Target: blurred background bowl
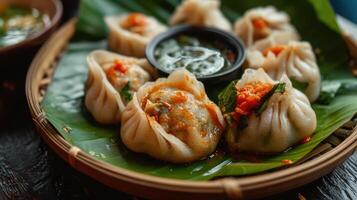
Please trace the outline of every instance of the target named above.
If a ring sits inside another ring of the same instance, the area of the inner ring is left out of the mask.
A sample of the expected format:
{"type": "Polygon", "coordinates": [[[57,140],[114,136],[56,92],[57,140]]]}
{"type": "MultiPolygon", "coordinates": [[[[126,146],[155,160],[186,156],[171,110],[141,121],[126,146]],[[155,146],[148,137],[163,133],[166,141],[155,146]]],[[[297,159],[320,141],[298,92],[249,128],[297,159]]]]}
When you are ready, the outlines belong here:
{"type": "Polygon", "coordinates": [[[357,24],[357,1],[355,0],[330,0],[331,3],[335,11],[335,12],[344,17],[357,24]]]}
{"type": "Polygon", "coordinates": [[[43,14],[47,15],[50,22],[40,31],[31,35],[24,40],[18,43],[8,46],[4,47],[0,47],[0,68],[5,68],[9,69],[17,66],[26,62],[27,58],[32,58],[31,54],[32,55],[37,51],[41,44],[45,42],[54,31],[58,25],[61,19],[63,10],[62,3],[58,0],[1,0],[0,2],[1,6],[5,5],[8,6],[12,6],[12,5],[30,8],[34,8],[38,10],[43,14]]]}

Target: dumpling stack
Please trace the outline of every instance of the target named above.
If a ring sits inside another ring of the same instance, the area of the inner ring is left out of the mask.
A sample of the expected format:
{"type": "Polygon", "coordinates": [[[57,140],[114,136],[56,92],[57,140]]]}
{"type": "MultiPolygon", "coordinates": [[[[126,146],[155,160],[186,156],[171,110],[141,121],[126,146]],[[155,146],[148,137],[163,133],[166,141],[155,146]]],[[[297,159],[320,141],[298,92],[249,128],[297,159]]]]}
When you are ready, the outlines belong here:
{"type": "Polygon", "coordinates": [[[227,97],[220,96],[222,109],[228,122],[226,134],[226,140],[231,152],[246,152],[258,154],[272,154],[280,152],[312,135],[315,131],[317,122],[316,115],[310,104],[318,98],[320,91],[321,77],[314,53],[310,43],[298,41],[299,37],[295,28],[290,24],[288,14],[278,11],[272,6],[255,8],[247,11],[235,24],[235,34],[242,38],[247,48],[247,58],[243,77],[230,89],[236,97],[227,104],[227,97]],[[227,111],[226,105],[234,105],[227,111]],[[299,90],[294,88],[299,86],[299,90]]]}
{"type": "Polygon", "coordinates": [[[262,68],[275,80],[280,80],[285,74],[292,82],[295,87],[299,86],[309,98],[310,102],[314,102],[318,97],[320,92],[321,82],[320,73],[313,50],[309,42],[298,41],[299,37],[295,28],[290,24],[288,15],[284,12],[278,11],[273,6],[254,8],[246,12],[244,16],[235,23],[235,31],[236,35],[242,38],[247,48],[247,55],[246,68],[262,68]]]}

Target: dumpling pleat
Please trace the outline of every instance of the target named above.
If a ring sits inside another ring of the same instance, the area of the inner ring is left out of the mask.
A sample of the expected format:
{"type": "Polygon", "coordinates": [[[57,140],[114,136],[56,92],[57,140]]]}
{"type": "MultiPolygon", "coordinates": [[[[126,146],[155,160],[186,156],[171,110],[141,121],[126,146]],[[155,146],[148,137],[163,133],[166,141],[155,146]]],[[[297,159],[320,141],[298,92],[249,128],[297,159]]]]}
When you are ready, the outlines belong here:
{"type": "Polygon", "coordinates": [[[226,19],[219,9],[220,5],[220,0],[184,0],[176,9],[170,20],[171,25],[183,24],[187,24],[199,26],[205,26],[218,28],[227,31],[231,31],[231,26],[230,22],[226,19]]]}
{"type": "Polygon", "coordinates": [[[107,78],[105,70],[108,70],[108,63],[112,63],[116,59],[122,59],[137,65],[139,68],[141,64],[146,66],[141,68],[151,75],[147,75],[155,78],[156,74],[155,69],[148,69],[153,67],[148,66],[143,59],[132,58],[102,50],[97,50],[90,53],[87,58],[87,62],[89,71],[85,89],[86,90],[85,97],[85,104],[87,109],[92,115],[97,122],[104,124],[113,124],[120,123],[122,111],[125,109],[125,105],[120,95],[107,78]]]}
{"type": "Polygon", "coordinates": [[[309,98],[310,102],[314,102],[318,97],[320,92],[321,84],[321,80],[320,73],[313,50],[311,46],[308,42],[300,42],[292,41],[285,45],[285,47],[278,55],[268,52],[267,56],[264,56],[262,52],[266,49],[274,46],[281,43],[273,40],[268,42],[258,50],[249,50],[247,58],[247,68],[257,68],[255,65],[259,64],[273,79],[278,80],[285,75],[294,80],[301,83],[307,83],[308,85],[304,92],[309,98]]]}
{"type": "MultiPolygon", "coordinates": [[[[240,128],[229,130],[227,134],[231,134],[226,138],[229,138],[228,143],[231,149],[244,152],[250,152],[264,154],[268,154],[281,152],[303,139],[306,136],[311,136],[316,128],[316,115],[310,104],[308,98],[301,92],[295,89],[286,75],[284,75],[279,82],[285,83],[285,89],[284,93],[276,93],[272,95],[268,101],[268,104],[264,111],[258,115],[254,113],[249,116],[248,121],[248,127],[242,129],[240,128]]],[[[243,75],[242,79],[237,82],[236,87],[241,87],[250,82],[259,81],[266,83],[276,84],[278,82],[273,80],[261,69],[255,70],[251,69],[247,69],[243,75]],[[267,79],[269,81],[262,81],[267,79]]]]}
{"type": "MultiPolygon", "coordinates": [[[[183,90],[193,95],[196,99],[214,107],[213,111],[222,127],[224,128],[225,124],[223,116],[218,107],[209,100],[204,90],[203,84],[197,81],[195,77],[185,69],[174,71],[168,78],[162,78],[158,79],[154,82],[149,82],[143,85],[133,97],[125,109],[122,116],[122,127],[120,132],[123,143],[130,149],[134,151],[147,154],[155,158],[175,163],[181,163],[194,161],[208,155],[213,152],[218,142],[222,132],[201,134],[198,128],[199,124],[192,127],[188,127],[184,133],[169,133],[152,117],[145,113],[141,105],[142,100],[150,93],[152,88],[163,87],[165,86],[183,90]],[[180,137],[174,134],[183,135],[180,137]],[[177,88],[175,84],[179,85],[177,88]]],[[[183,124],[188,120],[182,119],[183,124]]]]}

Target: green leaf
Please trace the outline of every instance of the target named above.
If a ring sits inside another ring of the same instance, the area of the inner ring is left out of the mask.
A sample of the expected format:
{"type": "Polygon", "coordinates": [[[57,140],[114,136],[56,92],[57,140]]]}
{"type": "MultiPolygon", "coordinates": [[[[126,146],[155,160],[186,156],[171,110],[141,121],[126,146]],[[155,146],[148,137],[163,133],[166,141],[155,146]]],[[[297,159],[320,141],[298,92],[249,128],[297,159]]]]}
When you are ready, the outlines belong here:
{"type": "Polygon", "coordinates": [[[337,23],[335,19],[336,19],[335,13],[333,11],[329,2],[327,1],[313,0],[309,0],[309,1],[315,9],[317,12],[318,18],[325,24],[333,30],[339,33],[340,31],[337,23]]]}
{"type": "Polygon", "coordinates": [[[238,81],[232,81],[218,96],[218,104],[221,109],[224,113],[228,113],[233,111],[236,102],[236,98],[237,94],[235,86],[237,82],[238,81]]]}
{"type": "Polygon", "coordinates": [[[129,102],[132,98],[132,94],[130,92],[130,81],[129,81],[120,92],[120,94],[125,100],[125,101],[129,102]]]}
{"type": "Polygon", "coordinates": [[[329,104],[335,97],[338,91],[341,87],[341,85],[342,85],[340,81],[336,81],[332,80],[333,81],[324,81],[322,84],[321,92],[319,97],[318,102],[324,104],[329,104]]]}
{"type": "Polygon", "coordinates": [[[328,104],[334,99],[336,95],[340,94],[344,94],[355,93],[356,90],[357,92],[357,83],[355,78],[353,77],[349,77],[350,74],[344,78],[328,80],[324,80],[322,83],[322,86],[320,95],[318,101],[318,103],[324,104],[328,104]]]}
{"type": "MultiPolygon", "coordinates": [[[[312,43],[312,47],[320,49],[317,58],[323,80],[323,92],[334,95],[330,97],[330,105],[314,104],[313,107],[316,112],[318,123],[317,129],[310,142],[296,146],[285,152],[277,155],[263,158],[260,164],[242,160],[235,160],[228,154],[219,149],[218,153],[211,158],[184,165],[175,165],[157,161],[147,156],[135,153],[127,149],[122,143],[119,136],[119,127],[113,126],[102,126],[95,122],[83,105],[84,89],[88,71],[85,60],[89,52],[95,49],[105,49],[107,45],[105,39],[107,32],[103,19],[103,15],[119,14],[132,11],[139,11],[153,16],[166,23],[175,7],[181,1],[175,0],[147,0],[143,1],[135,0],[82,0],[77,28],[76,37],[69,46],[67,51],[60,61],[52,82],[42,103],[42,107],[46,117],[64,138],[71,144],[80,148],[93,157],[115,166],[155,176],[179,179],[202,180],[208,180],[218,176],[227,176],[232,175],[236,176],[252,174],[269,170],[283,166],[282,160],[287,159],[295,162],[308,153],[335,130],[352,118],[357,111],[356,79],[352,76],[347,67],[348,55],[331,10],[327,0],[242,0],[238,1],[230,0],[222,0],[222,12],[232,21],[246,10],[255,6],[273,5],[282,10],[286,11],[291,17],[292,22],[297,28],[303,39],[312,43]]],[[[215,100],[218,93],[225,85],[205,87],[209,97],[215,100]]],[[[219,95],[220,101],[224,101],[223,105],[229,104],[230,91],[226,91],[226,95],[219,95]]]]}
{"type": "Polygon", "coordinates": [[[275,93],[284,93],[285,91],[285,89],[286,83],[279,83],[275,85],[274,85],[273,89],[267,94],[271,96],[272,95],[275,93]],[[270,94],[271,92],[271,95],[270,94]]]}

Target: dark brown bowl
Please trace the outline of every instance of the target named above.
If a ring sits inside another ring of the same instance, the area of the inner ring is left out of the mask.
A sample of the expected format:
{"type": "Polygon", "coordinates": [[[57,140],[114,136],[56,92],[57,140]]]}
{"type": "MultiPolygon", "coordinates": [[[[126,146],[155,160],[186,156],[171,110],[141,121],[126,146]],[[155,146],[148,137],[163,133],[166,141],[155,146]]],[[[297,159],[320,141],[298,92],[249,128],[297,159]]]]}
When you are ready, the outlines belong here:
{"type": "Polygon", "coordinates": [[[50,19],[50,23],[42,30],[32,35],[23,41],[12,45],[0,48],[0,61],[1,63],[0,68],[11,67],[7,65],[11,65],[12,61],[24,59],[24,57],[28,57],[28,55],[34,53],[33,50],[38,48],[40,44],[47,40],[54,31],[58,25],[62,16],[63,9],[62,4],[59,0],[1,0],[1,4],[22,6],[23,7],[28,7],[38,9],[42,13],[48,15],[50,19]]]}

